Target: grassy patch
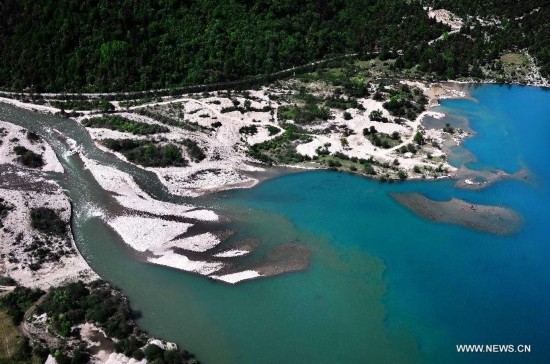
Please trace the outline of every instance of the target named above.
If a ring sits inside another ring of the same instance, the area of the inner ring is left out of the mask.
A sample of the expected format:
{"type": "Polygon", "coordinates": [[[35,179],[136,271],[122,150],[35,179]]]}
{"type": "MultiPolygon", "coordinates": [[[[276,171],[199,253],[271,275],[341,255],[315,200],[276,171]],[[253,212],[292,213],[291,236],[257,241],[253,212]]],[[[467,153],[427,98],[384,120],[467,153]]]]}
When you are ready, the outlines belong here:
{"type": "Polygon", "coordinates": [[[168,128],[164,126],[135,121],[117,115],[115,116],[105,116],[87,119],[82,122],[85,127],[96,128],[105,128],[118,131],[131,133],[135,135],[146,135],[169,132],[168,128]]]}
{"type": "Polygon", "coordinates": [[[7,363],[8,360],[13,358],[14,354],[19,350],[22,345],[24,341],[22,334],[19,330],[13,323],[11,317],[2,309],[0,309],[0,360],[4,359],[7,363]]]}
{"type": "Polygon", "coordinates": [[[503,63],[507,64],[524,65],[528,63],[528,62],[527,58],[523,55],[518,53],[506,53],[508,54],[503,54],[500,59],[503,63]]]}

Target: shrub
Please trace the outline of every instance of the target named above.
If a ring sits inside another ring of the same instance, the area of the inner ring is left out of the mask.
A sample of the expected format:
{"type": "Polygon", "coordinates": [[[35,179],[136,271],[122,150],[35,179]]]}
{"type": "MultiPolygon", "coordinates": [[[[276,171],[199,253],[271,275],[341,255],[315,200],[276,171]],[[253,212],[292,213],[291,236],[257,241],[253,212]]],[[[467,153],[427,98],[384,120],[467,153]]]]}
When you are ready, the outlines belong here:
{"type": "Polygon", "coordinates": [[[280,128],[270,125],[268,125],[267,128],[268,131],[270,136],[272,136],[278,134],[281,130],[280,128]]]}
{"type": "Polygon", "coordinates": [[[455,130],[454,131],[454,127],[449,123],[446,123],[445,128],[444,126],[443,131],[449,133],[449,134],[453,134],[455,130]]]}
{"type": "Polygon", "coordinates": [[[13,205],[10,204],[6,202],[1,198],[0,199],[0,220],[1,222],[2,218],[6,217],[8,213],[14,209],[13,205]]]}
{"type": "Polygon", "coordinates": [[[343,116],[344,120],[351,120],[352,118],[352,117],[351,113],[350,113],[346,111],[346,112],[343,113],[343,116]]]}
{"type": "Polygon", "coordinates": [[[67,223],[60,218],[55,211],[49,208],[43,207],[31,209],[31,226],[35,229],[45,233],[58,235],[62,235],[66,234],[67,230],[67,223]]]}
{"type": "Polygon", "coordinates": [[[41,137],[37,134],[31,131],[27,131],[27,138],[30,142],[34,144],[35,143],[40,141],[41,139],[41,137]]]}
{"type": "Polygon", "coordinates": [[[195,141],[191,139],[187,138],[182,141],[182,142],[185,147],[190,158],[195,162],[199,162],[205,159],[206,157],[205,153],[203,151],[199,146],[196,141],[195,141]]]}
{"type": "Polygon", "coordinates": [[[379,110],[373,110],[369,115],[370,120],[375,121],[380,121],[382,117],[382,112],[379,110]]]}
{"type": "Polygon", "coordinates": [[[370,163],[368,163],[364,165],[364,170],[366,174],[371,175],[375,175],[376,173],[375,169],[373,167],[370,163]]]}
{"type": "Polygon", "coordinates": [[[14,324],[19,325],[23,319],[24,315],[28,308],[42,296],[44,292],[38,289],[33,289],[17,286],[13,291],[0,298],[0,305],[5,309],[7,314],[11,317],[14,324]]]}
{"type": "Polygon", "coordinates": [[[425,144],[425,141],[423,136],[421,132],[419,131],[418,130],[414,137],[414,141],[419,145],[421,145],[425,144]]]}
{"type": "Polygon", "coordinates": [[[163,350],[158,346],[153,344],[149,344],[144,350],[145,358],[148,362],[152,362],[163,357],[163,350]]]}
{"type": "Polygon", "coordinates": [[[239,133],[242,134],[249,135],[253,135],[257,134],[258,130],[257,126],[255,125],[251,125],[249,126],[244,126],[239,129],[239,133]]]}
{"type": "Polygon", "coordinates": [[[278,113],[278,117],[279,121],[283,122],[288,120],[292,120],[299,124],[310,124],[316,121],[321,120],[329,120],[331,113],[329,108],[323,106],[319,107],[318,105],[311,103],[306,103],[306,105],[300,107],[298,106],[284,106],[280,107],[278,113]]]}
{"type": "Polygon", "coordinates": [[[15,154],[19,156],[17,159],[20,163],[27,167],[32,168],[40,168],[44,166],[44,162],[42,156],[33,152],[22,146],[15,146],[13,150],[14,150],[15,154]]]}
{"type": "Polygon", "coordinates": [[[189,162],[184,159],[178,146],[173,144],[157,145],[149,141],[125,139],[115,140],[117,139],[106,139],[102,141],[105,146],[114,151],[122,153],[129,161],[145,166],[150,167],[186,166],[189,162]]]}

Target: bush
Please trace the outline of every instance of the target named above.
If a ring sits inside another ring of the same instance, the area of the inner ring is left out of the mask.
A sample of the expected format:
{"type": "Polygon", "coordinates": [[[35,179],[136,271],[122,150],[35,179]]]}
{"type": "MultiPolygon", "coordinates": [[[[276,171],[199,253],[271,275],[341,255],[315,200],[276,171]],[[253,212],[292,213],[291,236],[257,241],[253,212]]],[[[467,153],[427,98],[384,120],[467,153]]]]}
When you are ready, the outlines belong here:
{"type": "Polygon", "coordinates": [[[446,123],[445,128],[444,126],[443,131],[449,133],[449,134],[453,134],[455,130],[454,131],[454,127],[449,123],[446,123]]]}
{"type": "Polygon", "coordinates": [[[382,112],[379,110],[373,110],[369,115],[370,120],[375,121],[382,121],[383,119],[382,112]]]}
{"type": "Polygon", "coordinates": [[[6,310],[7,314],[11,317],[14,324],[19,325],[23,319],[25,312],[45,293],[38,289],[33,289],[17,286],[14,290],[1,298],[0,299],[0,305],[6,310]]]}
{"type": "Polygon", "coordinates": [[[289,120],[293,120],[298,124],[311,124],[319,120],[329,120],[331,113],[329,108],[324,106],[319,107],[319,106],[311,102],[307,102],[306,105],[300,107],[298,106],[283,106],[279,108],[278,113],[278,119],[281,123],[289,120]]]}
{"type": "Polygon", "coordinates": [[[144,349],[145,359],[149,362],[153,362],[153,361],[163,357],[163,349],[156,345],[152,344],[150,344],[144,349]]]}
{"type": "Polygon", "coordinates": [[[276,163],[296,163],[303,162],[305,157],[300,154],[296,151],[295,141],[310,142],[312,138],[307,134],[298,126],[291,124],[286,124],[284,133],[269,140],[250,146],[247,152],[249,156],[269,165],[276,163]]]}
{"type": "Polygon", "coordinates": [[[199,162],[205,159],[206,155],[205,154],[196,141],[195,141],[191,139],[187,138],[182,141],[182,142],[185,147],[190,158],[195,162],[199,162]]]}
{"type": "Polygon", "coordinates": [[[373,167],[370,163],[364,165],[364,170],[366,174],[371,175],[375,175],[376,173],[375,169],[373,167]]]}
{"type": "Polygon", "coordinates": [[[41,137],[37,134],[31,131],[27,131],[27,139],[33,144],[41,141],[41,137]]]}
{"type": "Polygon", "coordinates": [[[268,125],[267,128],[268,131],[270,136],[272,136],[278,134],[281,130],[280,128],[270,125],[268,125]]]}
{"type": "Polygon", "coordinates": [[[398,171],[398,178],[402,181],[406,180],[408,176],[406,172],[402,170],[398,171]]]}
{"type": "Polygon", "coordinates": [[[6,202],[1,197],[0,200],[0,221],[7,216],[8,213],[14,209],[13,205],[10,204],[6,202]]]}
{"type": "Polygon", "coordinates": [[[22,146],[15,146],[13,150],[14,150],[15,154],[19,156],[17,159],[20,163],[27,167],[32,168],[40,168],[44,166],[44,162],[42,156],[33,152],[22,146]]]}
{"type": "Polygon", "coordinates": [[[351,120],[352,118],[352,117],[351,113],[350,113],[346,111],[346,112],[343,113],[343,116],[344,120],[351,120]]]}
{"type": "Polygon", "coordinates": [[[239,133],[242,134],[249,135],[253,135],[257,134],[258,130],[257,126],[255,125],[251,125],[249,126],[244,126],[239,129],[239,133]]]}
{"type": "Polygon", "coordinates": [[[50,102],[51,106],[63,110],[99,110],[105,112],[109,112],[114,111],[115,107],[109,102],[104,100],[96,100],[92,101],[80,100],[72,100],[70,101],[54,101],[50,102]]]}
{"type": "Polygon", "coordinates": [[[178,146],[173,144],[157,145],[149,141],[125,139],[115,140],[117,139],[106,139],[102,141],[105,146],[114,151],[122,153],[129,161],[148,167],[186,166],[189,163],[184,159],[178,146]]]}
{"type": "Polygon", "coordinates": [[[425,142],[424,137],[420,131],[417,131],[417,132],[414,137],[414,141],[419,145],[421,145],[425,144],[425,142]]]}
{"type": "Polygon", "coordinates": [[[31,226],[35,229],[45,233],[58,235],[62,235],[66,234],[67,230],[67,223],[60,218],[55,211],[49,208],[43,207],[31,209],[31,226]]]}

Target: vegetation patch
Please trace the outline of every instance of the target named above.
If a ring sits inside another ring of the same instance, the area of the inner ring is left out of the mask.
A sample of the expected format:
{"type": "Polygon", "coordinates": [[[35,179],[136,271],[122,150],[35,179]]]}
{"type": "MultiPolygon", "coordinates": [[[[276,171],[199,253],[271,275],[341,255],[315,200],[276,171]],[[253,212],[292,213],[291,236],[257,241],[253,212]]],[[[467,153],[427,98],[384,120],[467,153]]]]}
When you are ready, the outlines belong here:
{"type": "Polygon", "coordinates": [[[281,129],[272,125],[268,125],[267,128],[268,131],[270,136],[272,136],[278,134],[281,130],[281,129]]]}
{"type": "Polygon", "coordinates": [[[0,298],[0,307],[11,317],[13,324],[18,325],[22,322],[25,312],[45,293],[41,290],[37,289],[32,289],[25,287],[17,286],[13,291],[0,298]]]}
{"type": "Polygon", "coordinates": [[[372,121],[382,122],[384,123],[388,123],[390,122],[389,119],[383,116],[382,111],[378,110],[373,110],[369,115],[369,119],[372,121]]]}
{"type": "Polygon", "coordinates": [[[388,92],[390,96],[390,100],[385,102],[383,105],[393,116],[406,118],[410,120],[415,120],[419,114],[423,112],[428,102],[426,97],[419,88],[412,88],[405,84],[400,84],[402,85],[392,87],[391,89],[383,89],[388,92]]]}
{"type": "Polygon", "coordinates": [[[206,158],[206,154],[204,152],[200,147],[197,142],[191,139],[187,138],[182,141],[182,144],[186,147],[187,153],[191,159],[191,160],[195,162],[199,162],[205,159],[206,158]]]}
{"type": "Polygon", "coordinates": [[[255,125],[251,125],[249,126],[244,126],[239,129],[239,133],[241,134],[248,135],[253,135],[257,134],[258,130],[257,126],[255,125]]]}
{"type": "Polygon", "coordinates": [[[209,130],[209,128],[202,126],[196,122],[182,121],[153,110],[144,108],[137,111],[138,114],[149,117],[163,124],[178,127],[190,131],[205,131],[209,130]]]}
{"type": "Polygon", "coordinates": [[[395,132],[391,135],[377,131],[375,127],[371,126],[372,127],[363,129],[363,135],[375,146],[387,149],[394,147],[400,144],[401,140],[399,134],[400,133],[395,132]]]}
{"type": "Polygon", "coordinates": [[[105,128],[122,132],[131,133],[135,135],[147,135],[159,133],[165,133],[171,131],[167,127],[156,124],[151,124],[132,120],[116,115],[114,116],[103,116],[84,120],[82,123],[85,127],[96,128],[105,128]]]}
{"type": "Polygon", "coordinates": [[[37,143],[41,141],[41,137],[37,134],[31,131],[27,131],[27,139],[33,144],[37,143]]]}
{"type": "Polygon", "coordinates": [[[0,227],[2,227],[2,219],[6,217],[10,211],[14,210],[14,206],[6,201],[2,198],[0,198],[0,227]]]}
{"type": "Polygon", "coordinates": [[[110,112],[115,110],[115,108],[110,102],[103,100],[95,100],[91,101],[83,100],[72,100],[68,101],[50,101],[51,106],[63,110],[99,110],[103,112],[110,112]]]}
{"type": "Polygon", "coordinates": [[[27,167],[32,168],[40,168],[44,166],[44,162],[42,156],[33,152],[22,146],[15,146],[13,149],[14,153],[18,156],[17,161],[27,167]]]}
{"type": "Polygon", "coordinates": [[[298,163],[308,159],[297,152],[295,147],[300,143],[306,143],[311,141],[311,137],[304,130],[297,126],[292,124],[285,124],[284,128],[285,132],[281,135],[269,140],[250,146],[247,152],[249,156],[264,163],[271,164],[281,163],[285,164],[290,163],[298,163]]]}
{"type": "Polygon", "coordinates": [[[325,106],[331,108],[343,110],[350,109],[364,109],[362,105],[361,105],[353,98],[345,98],[338,96],[332,96],[334,97],[327,98],[325,101],[325,106]]]}
{"type": "MultiPolygon", "coordinates": [[[[80,281],[50,290],[44,300],[36,309],[37,314],[46,313],[50,320],[50,330],[63,337],[70,338],[77,336],[77,331],[71,328],[75,326],[87,322],[92,323],[103,329],[108,336],[119,340],[115,344],[115,351],[137,360],[145,358],[152,363],[180,364],[194,362],[193,355],[184,350],[166,350],[154,345],[146,345],[147,337],[134,325],[133,318],[137,314],[130,309],[127,299],[119,292],[103,281],[96,281],[87,285],[80,281]]],[[[85,349],[79,349],[78,355],[86,358],[90,356],[85,349]]],[[[57,354],[64,359],[68,356],[63,351],[57,354]]],[[[75,351],[72,355],[73,359],[69,362],[74,363],[75,351]]]]}
{"type": "Polygon", "coordinates": [[[29,348],[28,340],[23,335],[19,329],[14,325],[11,318],[4,310],[0,309],[0,363],[8,363],[12,364],[21,363],[30,363],[31,355],[29,348]]]}
{"type": "Polygon", "coordinates": [[[318,121],[325,121],[329,119],[331,115],[330,109],[327,107],[318,105],[310,102],[306,102],[306,104],[302,106],[292,105],[294,106],[283,106],[279,107],[278,112],[278,121],[285,122],[291,120],[298,124],[302,125],[306,125],[311,124],[318,121]]]}
{"type": "Polygon", "coordinates": [[[176,144],[171,144],[158,145],[150,141],[126,139],[104,139],[102,142],[106,147],[116,152],[120,152],[130,161],[134,163],[149,167],[188,166],[188,161],[183,158],[180,148],[176,144]]]}
{"type": "Polygon", "coordinates": [[[63,221],[56,212],[52,209],[44,207],[37,208],[31,209],[31,226],[35,229],[47,234],[61,235],[65,235],[67,231],[67,222],[63,221]]]}

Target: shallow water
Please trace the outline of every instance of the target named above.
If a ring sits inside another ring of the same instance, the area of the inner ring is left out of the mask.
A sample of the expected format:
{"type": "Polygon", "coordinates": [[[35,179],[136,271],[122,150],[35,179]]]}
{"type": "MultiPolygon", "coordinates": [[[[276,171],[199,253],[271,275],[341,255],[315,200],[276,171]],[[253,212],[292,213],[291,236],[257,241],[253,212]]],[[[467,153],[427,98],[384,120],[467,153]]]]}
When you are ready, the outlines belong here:
{"type": "MultiPolygon", "coordinates": [[[[506,180],[479,191],[455,190],[453,181],[420,181],[395,184],[383,184],[356,176],[325,171],[289,175],[267,181],[253,189],[221,193],[200,201],[228,213],[234,219],[230,226],[239,232],[234,238],[261,238],[261,252],[289,240],[305,244],[311,249],[311,265],[308,271],[230,286],[173,270],[137,262],[120,240],[95,217],[110,200],[79,166],[78,160],[67,158],[62,161],[69,174],[60,180],[74,201],[76,213],[74,223],[78,245],[98,273],[121,288],[130,297],[132,306],[144,314],[139,323],[152,334],[175,341],[196,354],[205,363],[334,363],[395,363],[550,362],[550,316],[546,311],[550,301],[550,225],[550,167],[548,163],[550,128],[550,93],[540,88],[487,86],[471,89],[472,96],[477,100],[446,100],[440,109],[455,116],[466,116],[477,136],[464,142],[464,147],[476,156],[477,162],[467,164],[472,169],[497,168],[512,173],[525,166],[533,176],[529,181],[506,180]],[[391,192],[418,192],[438,201],[456,197],[476,203],[508,206],[523,215],[523,227],[517,234],[500,236],[475,231],[459,226],[426,221],[400,205],[390,196],[391,192]],[[457,354],[455,344],[531,344],[531,354],[457,354]]],[[[0,119],[32,126],[29,114],[0,106],[0,119]]],[[[69,127],[73,138],[85,140],[78,128],[69,127]]],[[[150,188],[167,198],[153,180],[150,188]]],[[[95,158],[119,163],[98,152],[95,158]]],[[[55,123],[47,117],[37,116],[42,122],[55,123]]]]}

